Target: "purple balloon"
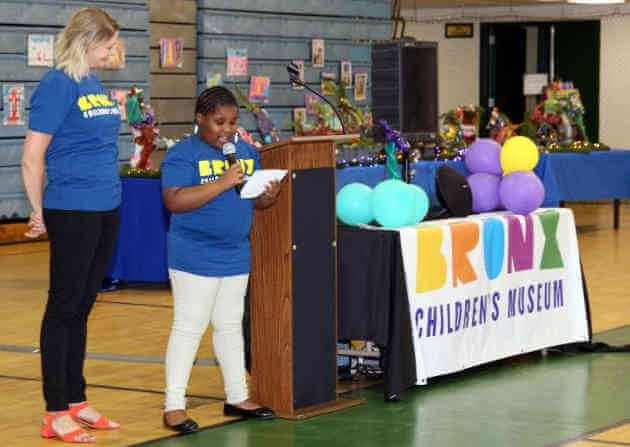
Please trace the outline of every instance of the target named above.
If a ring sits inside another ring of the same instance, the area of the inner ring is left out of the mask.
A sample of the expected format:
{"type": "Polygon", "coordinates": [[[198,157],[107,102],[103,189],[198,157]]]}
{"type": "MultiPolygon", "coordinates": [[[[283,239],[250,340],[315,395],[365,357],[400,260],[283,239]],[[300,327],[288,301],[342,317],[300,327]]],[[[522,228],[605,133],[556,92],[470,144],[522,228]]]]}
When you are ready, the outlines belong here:
{"type": "Polygon", "coordinates": [[[527,214],[539,208],[544,199],[545,193],[544,185],[538,177],[531,171],[516,171],[503,178],[500,184],[499,191],[501,202],[505,208],[517,214],[527,214]]]}
{"type": "Polygon", "coordinates": [[[477,139],[468,149],[465,158],[465,163],[469,171],[474,174],[479,173],[484,173],[497,175],[501,176],[503,173],[500,160],[500,155],[501,147],[497,142],[492,139],[477,139]]]}
{"type": "Polygon", "coordinates": [[[467,180],[471,190],[473,199],[472,208],[473,212],[478,213],[493,211],[500,206],[499,187],[501,181],[500,177],[492,174],[482,173],[477,173],[469,176],[467,180]]]}

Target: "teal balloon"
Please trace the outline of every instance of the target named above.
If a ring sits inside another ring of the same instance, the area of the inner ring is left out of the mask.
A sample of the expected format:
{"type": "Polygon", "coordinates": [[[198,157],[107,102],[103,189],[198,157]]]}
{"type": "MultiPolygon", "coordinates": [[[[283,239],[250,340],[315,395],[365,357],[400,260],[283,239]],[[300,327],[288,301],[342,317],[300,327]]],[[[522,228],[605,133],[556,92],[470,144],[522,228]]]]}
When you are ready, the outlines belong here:
{"type": "Polygon", "coordinates": [[[409,225],[414,225],[421,221],[425,218],[429,208],[429,199],[427,194],[422,188],[417,185],[413,184],[408,184],[408,186],[412,191],[414,196],[413,205],[413,209],[410,218],[409,225]]]}
{"type": "Polygon", "coordinates": [[[409,185],[400,180],[390,179],[380,183],[374,188],[372,198],[374,218],[381,226],[392,228],[397,228],[409,224],[414,208],[414,193],[412,189],[409,185]]]}
{"type": "Polygon", "coordinates": [[[355,226],[361,224],[366,224],[370,222],[374,219],[372,209],[372,196],[373,192],[371,188],[366,185],[359,183],[352,183],[344,186],[337,194],[336,205],[338,218],[345,224],[355,226]]]}

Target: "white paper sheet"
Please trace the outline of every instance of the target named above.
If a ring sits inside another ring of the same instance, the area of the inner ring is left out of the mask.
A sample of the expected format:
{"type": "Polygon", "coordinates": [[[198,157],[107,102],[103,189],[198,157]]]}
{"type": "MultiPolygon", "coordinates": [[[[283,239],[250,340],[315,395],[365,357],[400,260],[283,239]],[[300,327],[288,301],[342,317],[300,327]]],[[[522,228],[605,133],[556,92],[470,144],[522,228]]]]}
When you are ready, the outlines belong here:
{"type": "Polygon", "coordinates": [[[263,170],[255,170],[252,176],[248,178],[241,191],[240,195],[242,199],[250,199],[255,198],[262,194],[269,183],[274,180],[278,180],[279,181],[283,179],[287,173],[287,170],[273,169],[263,170]]]}

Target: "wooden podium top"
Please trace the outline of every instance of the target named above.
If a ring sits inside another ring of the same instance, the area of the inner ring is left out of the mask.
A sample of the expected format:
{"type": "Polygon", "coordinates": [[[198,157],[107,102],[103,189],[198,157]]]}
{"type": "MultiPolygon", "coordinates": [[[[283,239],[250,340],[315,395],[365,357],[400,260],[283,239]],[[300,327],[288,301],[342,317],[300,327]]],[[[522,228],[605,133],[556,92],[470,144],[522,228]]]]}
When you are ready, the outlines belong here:
{"type": "Polygon", "coordinates": [[[331,142],[335,144],[347,142],[360,138],[360,134],[345,134],[343,135],[309,136],[293,137],[262,147],[258,152],[264,152],[270,150],[292,143],[304,143],[327,142],[331,142]]]}

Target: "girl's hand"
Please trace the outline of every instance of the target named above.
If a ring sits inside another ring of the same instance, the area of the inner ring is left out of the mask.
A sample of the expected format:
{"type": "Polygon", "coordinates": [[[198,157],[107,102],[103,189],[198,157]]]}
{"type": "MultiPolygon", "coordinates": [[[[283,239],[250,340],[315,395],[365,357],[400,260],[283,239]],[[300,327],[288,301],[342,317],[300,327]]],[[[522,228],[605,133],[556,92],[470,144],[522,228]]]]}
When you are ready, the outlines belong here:
{"type": "Polygon", "coordinates": [[[30,215],[28,223],[29,230],[24,234],[27,237],[32,238],[36,238],[47,232],[44,221],[42,211],[40,210],[36,211],[34,210],[30,215]]]}
{"type": "Polygon", "coordinates": [[[239,184],[243,183],[244,178],[244,174],[241,168],[240,163],[235,163],[226,171],[223,174],[220,178],[224,185],[226,190],[239,184]]]}
{"type": "Polygon", "coordinates": [[[273,205],[277,199],[280,193],[281,187],[283,181],[271,181],[262,194],[256,198],[254,203],[255,207],[259,209],[263,209],[273,205]]]}
{"type": "Polygon", "coordinates": [[[281,189],[281,182],[276,180],[270,182],[267,186],[264,192],[261,194],[260,198],[266,202],[270,204],[274,202],[279,194],[281,189]]]}

